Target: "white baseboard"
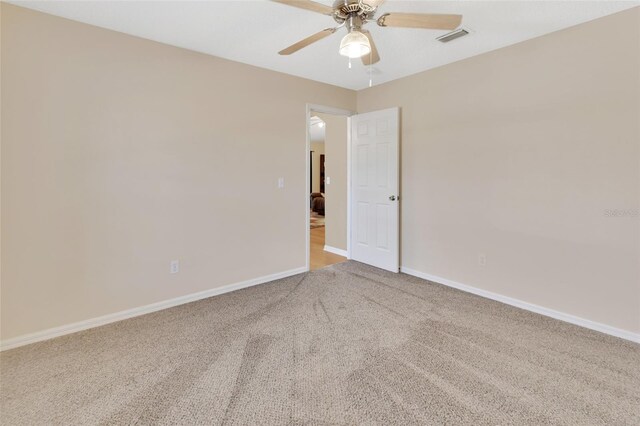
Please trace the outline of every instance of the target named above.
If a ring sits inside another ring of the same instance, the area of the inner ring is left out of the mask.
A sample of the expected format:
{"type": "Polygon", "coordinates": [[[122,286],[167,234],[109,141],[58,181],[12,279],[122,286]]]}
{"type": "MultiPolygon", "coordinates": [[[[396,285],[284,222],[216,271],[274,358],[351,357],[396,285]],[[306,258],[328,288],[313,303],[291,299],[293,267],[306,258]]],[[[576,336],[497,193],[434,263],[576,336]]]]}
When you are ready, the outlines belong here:
{"type": "Polygon", "coordinates": [[[640,334],[617,328],[593,321],[550,309],[513,298],[477,288],[440,277],[432,275],[401,266],[401,272],[410,275],[430,281],[500,302],[543,315],[600,332],[634,342],[640,343],[640,334]]]}
{"type": "Polygon", "coordinates": [[[216,288],[163,301],[82,321],[69,324],[0,341],[0,351],[11,349],[37,342],[46,340],[92,328],[165,309],[203,299],[287,277],[306,272],[306,267],[294,269],[216,288]]]}
{"type": "Polygon", "coordinates": [[[346,250],[344,250],[329,246],[325,245],[324,247],[324,251],[325,251],[338,255],[345,257],[348,257],[348,254],[346,250]]]}

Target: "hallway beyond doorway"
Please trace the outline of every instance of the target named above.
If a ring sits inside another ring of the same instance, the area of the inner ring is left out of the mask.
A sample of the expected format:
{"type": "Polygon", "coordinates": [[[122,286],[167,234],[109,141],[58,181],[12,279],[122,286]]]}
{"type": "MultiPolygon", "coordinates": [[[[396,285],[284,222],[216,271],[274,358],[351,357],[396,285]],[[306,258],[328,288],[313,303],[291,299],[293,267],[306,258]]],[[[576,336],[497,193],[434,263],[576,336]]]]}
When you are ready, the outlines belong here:
{"type": "Polygon", "coordinates": [[[325,226],[321,227],[310,229],[310,270],[314,270],[335,264],[345,262],[348,258],[324,251],[325,239],[325,226]]]}

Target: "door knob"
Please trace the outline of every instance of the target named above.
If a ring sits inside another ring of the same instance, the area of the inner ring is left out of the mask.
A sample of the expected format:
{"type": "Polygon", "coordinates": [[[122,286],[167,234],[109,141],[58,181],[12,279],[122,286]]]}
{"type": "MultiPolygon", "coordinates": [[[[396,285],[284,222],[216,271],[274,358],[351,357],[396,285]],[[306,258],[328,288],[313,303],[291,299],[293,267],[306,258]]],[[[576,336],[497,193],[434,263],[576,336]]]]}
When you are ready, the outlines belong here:
{"type": "Polygon", "coordinates": [[[389,195],[389,200],[394,201],[396,200],[396,196],[395,195],[391,195],[390,197],[389,195]]]}

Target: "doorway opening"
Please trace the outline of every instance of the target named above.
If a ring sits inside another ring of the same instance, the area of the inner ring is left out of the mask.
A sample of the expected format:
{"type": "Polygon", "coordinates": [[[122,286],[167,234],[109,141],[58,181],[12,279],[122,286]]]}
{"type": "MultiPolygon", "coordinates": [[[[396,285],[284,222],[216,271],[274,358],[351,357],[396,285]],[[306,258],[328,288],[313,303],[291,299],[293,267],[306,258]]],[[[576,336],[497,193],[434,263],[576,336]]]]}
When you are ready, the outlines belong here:
{"type": "Polygon", "coordinates": [[[343,262],[348,259],[349,234],[348,229],[349,191],[349,118],[353,112],[315,105],[307,105],[307,111],[307,186],[305,206],[307,217],[306,237],[307,241],[307,270],[313,270],[343,262]]]}

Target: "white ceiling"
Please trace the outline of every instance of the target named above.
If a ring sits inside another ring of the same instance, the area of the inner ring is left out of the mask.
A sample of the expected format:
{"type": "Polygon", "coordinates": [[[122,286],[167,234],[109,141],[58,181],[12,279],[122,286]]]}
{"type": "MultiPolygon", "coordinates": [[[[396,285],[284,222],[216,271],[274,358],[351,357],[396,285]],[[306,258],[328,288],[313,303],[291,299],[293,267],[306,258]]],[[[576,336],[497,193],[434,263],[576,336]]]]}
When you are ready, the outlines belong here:
{"type": "MultiPolygon", "coordinates": [[[[330,17],[264,0],[203,1],[10,1],[15,4],[63,17],[220,57],[356,90],[367,87],[369,83],[368,69],[356,60],[349,71],[346,59],[337,53],[343,30],[290,56],[281,56],[276,53],[291,44],[325,28],[336,26],[330,17]]],[[[435,41],[444,31],[397,28],[382,28],[372,23],[367,26],[373,35],[382,58],[372,69],[374,85],[389,81],[536,37],[639,5],[640,1],[553,1],[549,0],[527,1],[411,1],[389,0],[380,7],[378,15],[391,11],[431,13],[455,13],[463,15],[462,27],[471,31],[470,35],[446,44],[435,41]]],[[[329,6],[333,0],[317,0],[329,6]]]]}

